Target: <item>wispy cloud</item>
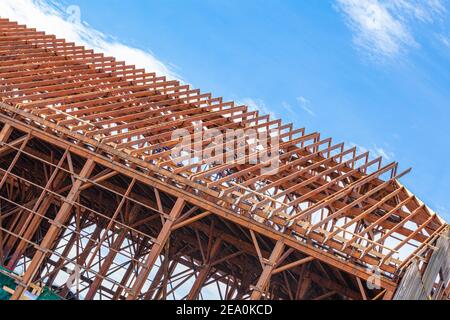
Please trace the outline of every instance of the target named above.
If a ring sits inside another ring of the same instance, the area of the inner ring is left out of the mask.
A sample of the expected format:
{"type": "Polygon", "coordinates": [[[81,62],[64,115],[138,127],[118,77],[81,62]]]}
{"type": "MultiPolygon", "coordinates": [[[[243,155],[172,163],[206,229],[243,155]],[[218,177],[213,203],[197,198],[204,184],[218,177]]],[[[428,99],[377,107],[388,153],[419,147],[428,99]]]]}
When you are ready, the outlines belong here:
{"type": "Polygon", "coordinates": [[[284,100],[281,104],[282,108],[287,111],[292,115],[296,115],[294,111],[294,109],[291,104],[290,104],[285,101],[284,100]]]}
{"type": "Polygon", "coordinates": [[[357,48],[368,54],[372,58],[379,59],[396,57],[411,48],[420,46],[413,35],[412,26],[415,23],[431,23],[440,17],[447,10],[441,0],[336,0],[337,8],[344,16],[347,23],[354,33],[354,42],[357,48]]]}
{"type": "Polygon", "coordinates": [[[353,142],[348,143],[352,147],[356,147],[359,153],[364,153],[368,151],[370,152],[370,156],[373,160],[375,158],[382,157],[386,160],[389,161],[395,158],[395,153],[388,150],[384,148],[374,145],[373,147],[369,148],[364,147],[353,142]]]}
{"type": "Polygon", "coordinates": [[[172,79],[179,79],[180,77],[167,65],[156,58],[151,52],[128,46],[100,32],[73,16],[80,13],[82,19],[82,9],[79,13],[76,6],[65,8],[53,1],[39,0],[0,0],[0,16],[10,19],[37,29],[85,46],[98,52],[102,52],[109,56],[114,56],[129,63],[156,73],[167,76],[172,79]]]}
{"type": "Polygon", "coordinates": [[[243,99],[238,99],[236,102],[237,105],[244,105],[248,106],[250,110],[255,111],[255,110],[259,111],[262,115],[266,115],[268,114],[273,119],[277,118],[276,117],[275,113],[269,109],[266,105],[266,104],[262,99],[246,98],[241,98],[243,99]]]}
{"type": "Polygon", "coordinates": [[[302,96],[298,97],[297,96],[297,100],[301,108],[310,115],[314,117],[316,116],[315,112],[312,110],[310,101],[309,100],[302,96]]]}
{"type": "Polygon", "coordinates": [[[445,35],[442,34],[438,35],[438,38],[445,47],[450,48],[450,37],[449,37],[445,35]]]}

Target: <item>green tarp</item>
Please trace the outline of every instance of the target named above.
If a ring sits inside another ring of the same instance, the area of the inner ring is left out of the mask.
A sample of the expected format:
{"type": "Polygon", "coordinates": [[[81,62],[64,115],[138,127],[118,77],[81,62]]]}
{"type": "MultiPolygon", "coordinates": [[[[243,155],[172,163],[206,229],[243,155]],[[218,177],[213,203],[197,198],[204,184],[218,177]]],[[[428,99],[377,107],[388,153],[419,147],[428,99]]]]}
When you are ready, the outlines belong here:
{"type": "Polygon", "coordinates": [[[44,288],[43,292],[41,294],[38,298],[37,300],[62,300],[61,297],[60,297],[53,292],[47,288],[44,288]]]}
{"type": "Polygon", "coordinates": [[[12,289],[15,289],[16,285],[14,279],[11,278],[4,274],[5,273],[11,273],[11,272],[0,266],[0,270],[4,272],[0,272],[0,300],[9,300],[11,295],[5,291],[3,289],[4,285],[12,289]]]}
{"type": "MultiPolygon", "coordinates": [[[[10,294],[3,290],[4,286],[8,287],[14,290],[16,286],[15,280],[11,277],[10,277],[5,274],[12,274],[12,272],[0,266],[0,268],[2,272],[0,272],[0,300],[9,300],[11,296],[10,294]]],[[[44,288],[41,294],[37,299],[38,300],[62,300],[61,298],[49,289],[48,288],[44,288]]]]}

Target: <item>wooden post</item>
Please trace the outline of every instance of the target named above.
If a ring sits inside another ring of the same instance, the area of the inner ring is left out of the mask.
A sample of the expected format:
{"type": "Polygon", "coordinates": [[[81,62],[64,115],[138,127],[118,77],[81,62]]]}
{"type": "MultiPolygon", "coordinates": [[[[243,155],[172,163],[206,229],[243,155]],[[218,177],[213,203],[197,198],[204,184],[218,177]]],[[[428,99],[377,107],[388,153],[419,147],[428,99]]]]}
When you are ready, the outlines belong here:
{"type": "Polygon", "coordinates": [[[383,300],[392,300],[394,296],[394,291],[387,290],[383,297],[383,300]]]}
{"type": "Polygon", "coordinates": [[[85,297],[85,300],[92,300],[96,293],[113,262],[125,239],[128,229],[124,228],[119,234],[116,239],[113,243],[110,250],[108,254],[101,265],[100,269],[93,282],[90,286],[88,291],[85,297]]]}
{"type": "Polygon", "coordinates": [[[6,123],[0,132],[0,142],[5,142],[7,141],[9,137],[12,132],[12,128],[11,125],[7,124],[6,123]]]}
{"type": "Polygon", "coordinates": [[[251,300],[258,300],[262,298],[262,293],[266,290],[269,284],[273,271],[275,267],[276,263],[281,256],[285,247],[284,243],[280,239],[276,244],[268,261],[265,265],[262,273],[251,295],[251,300]]]}
{"type": "Polygon", "coordinates": [[[83,179],[89,177],[96,164],[93,159],[89,158],[86,162],[78,178],[74,183],[69,193],[57,214],[53,224],[50,227],[47,233],[41,243],[40,247],[36,252],[23,278],[22,283],[18,285],[14,294],[12,295],[11,300],[19,300],[22,296],[24,291],[27,290],[46,255],[48,250],[51,248],[60,230],[61,226],[65,224],[69,217],[73,205],[73,201],[75,201],[79,194],[79,190],[83,183],[83,179]]]}
{"type": "Polygon", "coordinates": [[[187,300],[195,300],[197,299],[206,280],[211,270],[212,264],[212,260],[218,253],[220,249],[222,244],[222,240],[218,239],[214,244],[212,248],[209,256],[208,259],[196,279],[189,294],[188,295],[187,300]]]}
{"type": "Polygon", "coordinates": [[[166,243],[170,235],[171,229],[173,225],[175,220],[179,217],[185,205],[185,200],[181,198],[178,198],[169,216],[169,218],[164,224],[162,229],[153,245],[151,250],[144,264],[144,270],[141,271],[137,277],[131,291],[127,297],[127,300],[134,300],[138,298],[139,294],[147,279],[155,263],[166,243]]]}

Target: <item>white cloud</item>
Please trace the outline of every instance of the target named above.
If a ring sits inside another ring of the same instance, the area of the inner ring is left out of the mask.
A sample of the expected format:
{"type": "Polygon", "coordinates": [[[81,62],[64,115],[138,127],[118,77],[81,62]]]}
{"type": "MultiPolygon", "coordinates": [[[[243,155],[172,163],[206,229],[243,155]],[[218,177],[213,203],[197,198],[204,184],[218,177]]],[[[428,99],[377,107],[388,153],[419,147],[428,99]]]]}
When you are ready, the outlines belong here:
{"type": "Polygon", "coordinates": [[[380,156],[382,156],[384,159],[389,160],[393,159],[395,156],[396,155],[392,152],[388,151],[385,149],[380,147],[374,146],[373,152],[377,155],[380,156]]]}
{"type": "Polygon", "coordinates": [[[441,34],[437,36],[439,37],[438,38],[442,43],[442,44],[448,48],[450,48],[450,37],[448,37],[442,34],[441,34]]]}
{"type": "Polygon", "coordinates": [[[276,119],[275,113],[268,108],[265,103],[262,99],[244,98],[237,100],[236,103],[238,105],[244,105],[248,106],[250,110],[254,111],[256,110],[260,112],[260,115],[265,115],[269,114],[272,119],[276,119]]]}
{"type": "Polygon", "coordinates": [[[351,142],[348,144],[352,147],[356,147],[359,153],[364,153],[368,151],[369,151],[370,155],[370,158],[374,159],[380,157],[384,157],[382,158],[388,161],[389,161],[395,158],[395,153],[394,153],[376,145],[375,145],[371,148],[366,148],[357,144],[353,142],[351,142]]]}
{"type": "Polygon", "coordinates": [[[430,23],[434,21],[436,17],[437,17],[446,12],[445,7],[441,0],[384,0],[385,6],[394,14],[399,17],[408,18],[413,18],[417,19],[422,22],[426,22],[430,23]]]}
{"type": "MultiPolygon", "coordinates": [[[[129,64],[133,64],[140,68],[145,68],[150,72],[155,72],[160,75],[164,75],[171,79],[179,79],[180,77],[169,67],[159,60],[150,52],[128,46],[121,43],[111,38],[89,26],[89,25],[78,20],[76,6],[71,6],[65,9],[55,2],[46,0],[0,0],[0,16],[20,23],[57,36],[102,53],[108,56],[113,56],[120,60],[126,61],[129,64]]],[[[82,9],[80,12],[82,19],[82,9]]]]}
{"type": "Polygon", "coordinates": [[[297,98],[297,100],[301,108],[310,115],[314,117],[316,116],[315,112],[312,110],[310,101],[304,97],[302,96],[301,96],[297,98]]]}
{"type": "Polygon", "coordinates": [[[293,107],[288,103],[284,101],[281,104],[283,109],[287,110],[291,115],[295,115],[295,113],[293,107]]]}
{"type": "Polygon", "coordinates": [[[338,10],[344,14],[347,23],[354,32],[354,42],[358,49],[362,50],[374,59],[387,58],[393,58],[406,51],[410,48],[419,46],[412,33],[412,24],[416,22],[427,23],[433,22],[445,12],[446,10],[441,0],[336,0],[338,10]]]}

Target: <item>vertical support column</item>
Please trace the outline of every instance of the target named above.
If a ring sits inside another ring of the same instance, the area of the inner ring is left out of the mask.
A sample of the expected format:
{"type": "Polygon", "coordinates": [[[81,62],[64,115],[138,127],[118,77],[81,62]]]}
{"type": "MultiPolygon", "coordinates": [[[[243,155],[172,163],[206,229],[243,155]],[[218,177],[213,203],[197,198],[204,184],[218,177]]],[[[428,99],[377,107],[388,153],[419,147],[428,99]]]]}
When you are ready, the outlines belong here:
{"type": "Polygon", "coordinates": [[[212,266],[212,260],[218,253],[221,247],[222,241],[221,239],[218,239],[214,244],[209,255],[208,259],[197,277],[189,294],[188,295],[187,300],[195,300],[197,299],[206,280],[211,270],[212,266]]]}
{"type": "MultiPolygon", "coordinates": [[[[65,177],[65,173],[60,170],[69,152],[67,149],[66,151],[58,163],[51,176],[48,180],[40,195],[21,228],[18,234],[21,238],[13,254],[9,261],[8,266],[9,270],[14,270],[20,258],[28,245],[28,241],[32,239],[39,226],[48,210],[49,209],[54,198],[54,195],[48,193],[49,190],[59,188],[65,177]]],[[[14,245],[16,239],[12,239],[11,249],[14,245]]]]}
{"type": "MultiPolygon", "coordinates": [[[[49,274],[47,282],[47,286],[50,287],[52,286],[54,281],[56,278],[59,271],[63,266],[66,260],[65,257],[68,257],[71,251],[74,250],[76,251],[76,243],[78,239],[79,236],[80,235],[74,232],[71,236],[64,249],[61,255],[61,256],[56,263],[53,270],[49,274]]],[[[83,218],[80,229],[81,231],[85,222],[83,218]]],[[[57,243],[56,246],[58,245],[57,243]]]]}
{"type": "Polygon", "coordinates": [[[155,296],[155,300],[167,300],[168,293],[167,288],[168,285],[170,281],[170,279],[175,271],[178,264],[178,260],[173,260],[175,261],[172,261],[167,269],[168,270],[164,270],[165,272],[164,278],[155,296]]]}
{"type": "MultiPolygon", "coordinates": [[[[83,267],[85,264],[87,259],[92,252],[96,244],[96,239],[98,239],[102,231],[104,226],[102,225],[97,225],[88,241],[88,242],[85,247],[81,253],[76,259],[76,264],[80,267],[84,269],[83,267]]],[[[70,289],[68,286],[65,286],[61,292],[60,291],[60,296],[64,297],[69,293],[70,289]]],[[[65,259],[61,259],[60,263],[58,266],[59,269],[63,266],[66,261],[65,259]]],[[[57,273],[55,273],[52,282],[56,279],[57,273]]]]}
{"type": "Polygon", "coordinates": [[[95,228],[90,237],[88,240],[88,242],[83,250],[79,256],[78,258],[77,256],[76,262],[79,266],[83,266],[86,262],[90,254],[91,255],[92,254],[92,250],[94,249],[102,231],[104,229],[104,225],[100,223],[98,223],[95,227],[95,228]]]}
{"type": "Polygon", "coordinates": [[[53,244],[60,231],[61,226],[65,224],[70,216],[71,210],[73,207],[73,203],[77,198],[80,192],[80,188],[83,184],[85,179],[89,177],[95,166],[95,161],[90,157],[86,162],[77,179],[74,183],[64,202],[60,208],[53,223],[50,227],[40,245],[40,247],[36,252],[26,272],[23,277],[22,282],[17,287],[10,300],[19,300],[22,296],[24,291],[27,290],[38,270],[46,255],[53,244]]]}
{"type": "Polygon", "coordinates": [[[394,296],[394,291],[389,291],[387,290],[383,297],[383,300],[392,300],[394,296]]]}
{"type": "Polygon", "coordinates": [[[164,261],[164,262],[159,268],[156,274],[152,280],[152,282],[149,289],[145,295],[144,298],[144,300],[151,300],[153,296],[155,291],[157,291],[158,287],[162,281],[163,278],[166,271],[164,267],[164,266],[167,262],[168,261],[164,261]]]}
{"type": "Polygon", "coordinates": [[[107,239],[108,235],[108,234],[113,227],[116,222],[116,218],[117,218],[126,202],[126,200],[130,193],[135,183],[135,179],[133,179],[131,183],[129,185],[126,192],[125,193],[122,197],[121,201],[116,209],[103,233],[103,235],[97,245],[93,253],[91,258],[87,264],[87,268],[91,267],[94,261],[96,255],[100,252],[102,245],[103,242],[107,239]]]}
{"type": "MultiPolygon", "coordinates": [[[[122,298],[122,293],[134,271],[135,265],[133,260],[131,261],[130,261],[129,265],[120,283],[121,286],[119,286],[114,294],[113,299],[114,300],[118,300],[122,298]]],[[[136,260],[140,259],[140,258],[143,254],[142,252],[147,249],[146,248],[146,240],[140,242],[137,247],[133,258],[136,260]]]]}
{"type": "Polygon", "coordinates": [[[161,231],[158,236],[144,264],[144,270],[141,271],[137,277],[131,291],[127,297],[127,300],[134,300],[138,298],[139,294],[155,263],[170,236],[171,229],[174,224],[175,220],[179,217],[185,205],[185,199],[178,198],[167,220],[164,224],[161,231]]]}
{"type": "Polygon", "coordinates": [[[310,286],[312,281],[310,271],[305,269],[303,269],[299,277],[296,295],[296,300],[304,300],[307,292],[310,286]]]}
{"type": "Polygon", "coordinates": [[[3,177],[0,182],[0,190],[1,190],[6,182],[8,177],[15,166],[20,157],[28,142],[30,138],[30,136],[29,134],[23,142],[22,142],[21,146],[18,150],[14,158],[10,164],[3,177]]]}
{"type": "MultiPolygon", "coordinates": [[[[17,239],[12,235],[18,235],[22,229],[22,225],[23,226],[27,220],[27,214],[24,214],[24,212],[28,212],[24,209],[20,208],[16,208],[12,210],[5,213],[12,217],[14,216],[5,228],[13,234],[7,234],[3,242],[4,252],[4,260],[6,260],[12,250],[13,246],[17,239]]],[[[23,207],[27,207],[30,203],[23,205],[23,207]]]]}
{"type": "Polygon", "coordinates": [[[0,142],[5,142],[9,139],[10,135],[12,132],[12,128],[9,124],[5,124],[1,131],[0,132],[0,142]]]}
{"type": "Polygon", "coordinates": [[[92,284],[90,285],[89,290],[85,297],[85,300],[92,300],[94,297],[103,280],[117,255],[117,254],[121,247],[125,239],[128,229],[124,228],[119,234],[115,241],[113,243],[107,256],[101,265],[101,267],[92,284]]]}
{"type": "Polygon", "coordinates": [[[364,286],[360,278],[358,277],[356,277],[357,282],[361,295],[361,296],[363,300],[368,300],[368,298],[364,288],[364,286]]]}
{"type": "MultiPolygon", "coordinates": [[[[2,229],[3,227],[3,223],[2,214],[0,211],[0,265],[4,264],[3,263],[3,258],[4,254],[3,243],[4,238],[3,234],[4,234],[2,229]]],[[[7,141],[9,137],[12,132],[12,128],[9,124],[5,124],[1,131],[0,132],[0,142],[3,143],[7,141]]]]}
{"type": "MultiPolygon", "coordinates": [[[[21,144],[21,146],[14,157],[5,173],[4,174],[0,182],[0,190],[2,189],[4,185],[7,181],[7,179],[20,157],[28,142],[30,138],[30,134],[28,134],[21,144]]],[[[6,141],[9,137],[12,131],[12,127],[8,126],[10,125],[5,125],[5,126],[0,133],[0,142],[2,143],[6,141]]],[[[2,242],[0,242],[0,244],[2,247],[2,256],[0,256],[0,260],[4,260],[3,236],[2,237],[2,242]]]]}
{"type": "Polygon", "coordinates": [[[279,240],[276,244],[268,261],[266,262],[261,275],[256,285],[253,289],[253,293],[251,295],[251,300],[260,300],[263,293],[267,288],[270,282],[271,277],[276,264],[282,255],[285,247],[284,241],[279,240]]]}

